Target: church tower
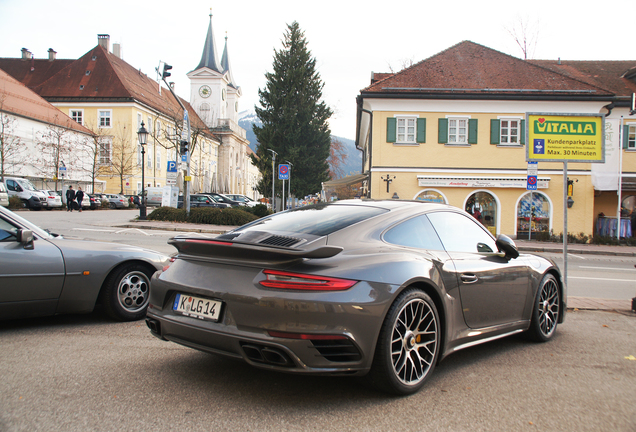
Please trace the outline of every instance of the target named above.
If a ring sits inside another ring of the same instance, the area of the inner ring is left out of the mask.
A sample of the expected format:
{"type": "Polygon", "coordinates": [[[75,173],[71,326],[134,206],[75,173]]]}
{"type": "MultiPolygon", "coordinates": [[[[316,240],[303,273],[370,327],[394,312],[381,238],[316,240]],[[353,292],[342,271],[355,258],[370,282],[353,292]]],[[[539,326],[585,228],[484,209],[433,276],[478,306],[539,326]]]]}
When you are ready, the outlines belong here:
{"type": "Polygon", "coordinates": [[[234,122],[238,122],[238,115],[239,99],[242,93],[240,87],[235,83],[231,73],[226,36],[223,55],[220,60],[217,53],[212,25],[212,14],[210,11],[210,20],[201,59],[197,67],[187,75],[191,82],[191,89],[190,102],[199,116],[209,128],[218,127],[220,119],[228,119],[234,122]]]}

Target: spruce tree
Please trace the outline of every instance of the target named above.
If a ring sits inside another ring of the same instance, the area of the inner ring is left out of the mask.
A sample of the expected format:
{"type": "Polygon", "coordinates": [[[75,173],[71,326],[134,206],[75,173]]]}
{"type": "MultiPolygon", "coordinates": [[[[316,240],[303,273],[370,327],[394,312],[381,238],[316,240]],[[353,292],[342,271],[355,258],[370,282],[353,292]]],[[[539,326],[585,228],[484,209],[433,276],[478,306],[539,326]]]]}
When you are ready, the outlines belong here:
{"type": "Polygon", "coordinates": [[[277,173],[279,164],[289,160],[293,165],[291,172],[291,193],[298,198],[321,191],[321,183],[330,179],[328,161],[330,151],[331,133],[328,122],[333,112],[321,99],[324,85],[316,68],[316,62],[307,47],[307,41],[297,22],[293,22],[287,29],[282,50],[275,50],[272,73],[266,73],[267,82],[264,89],[259,89],[259,100],[261,107],[255,107],[256,113],[262,123],[262,127],[254,126],[253,130],[260,144],[257,150],[258,159],[253,157],[253,161],[263,176],[258,186],[259,193],[270,197],[272,189],[272,161],[270,149],[277,152],[275,172],[276,180],[276,195],[280,195],[281,185],[277,173]]]}

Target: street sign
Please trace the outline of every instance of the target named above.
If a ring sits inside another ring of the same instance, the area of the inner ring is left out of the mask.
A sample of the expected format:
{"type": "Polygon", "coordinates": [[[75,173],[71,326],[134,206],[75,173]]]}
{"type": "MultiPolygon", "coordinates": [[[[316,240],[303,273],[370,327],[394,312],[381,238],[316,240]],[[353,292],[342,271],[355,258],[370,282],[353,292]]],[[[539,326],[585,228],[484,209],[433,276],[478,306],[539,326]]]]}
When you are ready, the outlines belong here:
{"type": "Polygon", "coordinates": [[[176,161],[168,161],[167,164],[167,172],[172,172],[176,173],[177,171],[177,165],[176,161]]]}
{"type": "Polygon", "coordinates": [[[181,156],[181,161],[183,162],[187,162],[187,154],[185,154],[181,156]]]}
{"type": "Polygon", "coordinates": [[[279,180],[288,180],[289,178],[289,165],[287,164],[279,164],[278,172],[279,176],[278,175],[279,180]]]}
{"type": "Polygon", "coordinates": [[[538,162],[528,162],[527,173],[528,176],[537,176],[538,174],[538,162]]]}
{"type": "Polygon", "coordinates": [[[533,191],[537,190],[537,176],[535,175],[528,175],[527,178],[527,190],[533,191]]]}

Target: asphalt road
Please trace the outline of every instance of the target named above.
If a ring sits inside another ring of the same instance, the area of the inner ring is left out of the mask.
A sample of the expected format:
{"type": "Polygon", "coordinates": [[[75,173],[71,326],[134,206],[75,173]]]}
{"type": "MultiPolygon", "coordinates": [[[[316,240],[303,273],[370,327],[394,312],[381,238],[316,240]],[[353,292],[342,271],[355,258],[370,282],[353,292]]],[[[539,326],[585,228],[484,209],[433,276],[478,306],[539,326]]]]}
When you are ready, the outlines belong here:
{"type": "Polygon", "coordinates": [[[416,431],[636,431],[636,319],[632,316],[596,311],[571,312],[551,343],[535,344],[516,336],[460,351],[443,360],[421,393],[402,398],[387,396],[350,377],[307,377],[262,371],[240,362],[204,353],[153,338],[143,322],[113,324],[100,313],[22,321],[0,322],[0,363],[3,369],[0,384],[0,431],[248,431],[416,431]]]}

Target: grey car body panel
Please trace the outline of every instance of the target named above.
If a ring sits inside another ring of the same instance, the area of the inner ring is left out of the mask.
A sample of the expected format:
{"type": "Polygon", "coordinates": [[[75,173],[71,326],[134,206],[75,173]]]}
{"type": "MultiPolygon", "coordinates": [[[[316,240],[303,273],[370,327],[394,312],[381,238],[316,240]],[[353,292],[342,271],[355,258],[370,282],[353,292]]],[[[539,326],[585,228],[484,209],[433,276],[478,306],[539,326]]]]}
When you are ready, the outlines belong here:
{"type": "MultiPolygon", "coordinates": [[[[565,316],[566,294],[556,264],[542,257],[522,255],[515,259],[507,259],[503,253],[451,253],[441,250],[426,250],[390,244],[381,239],[387,230],[410,217],[432,211],[462,212],[449,206],[388,201],[377,203],[346,202],[342,204],[377,206],[389,211],[319,238],[308,236],[294,249],[240,243],[240,235],[232,245],[200,242],[188,251],[181,249],[177,259],[168,270],[153,277],[148,317],[161,323],[159,336],[197,349],[242,358],[255,365],[240,349],[240,343],[255,341],[284,350],[295,362],[294,372],[327,373],[343,372],[366,373],[371,366],[380,328],[394,299],[404,290],[414,287],[427,291],[437,305],[443,330],[439,360],[461,348],[529,328],[538,285],[547,272],[555,273],[562,289],[561,322],[565,316]],[[264,288],[257,283],[265,278],[263,268],[361,281],[346,291],[313,292],[264,288]],[[361,352],[360,360],[341,363],[325,360],[308,341],[274,338],[267,334],[270,330],[293,333],[344,335],[354,342],[361,352]],[[223,310],[218,323],[183,316],[172,311],[172,303],[177,292],[223,301],[223,310]],[[344,249],[341,253],[325,258],[301,258],[303,254],[323,244],[344,249]],[[256,247],[269,250],[274,259],[259,260],[250,254],[256,247]]],[[[296,233],[267,231],[272,235],[304,237],[296,233]]],[[[287,368],[260,364],[256,366],[291,371],[287,368]]],[[[175,240],[171,244],[186,244],[184,239],[175,240]]]]}
{"type": "Polygon", "coordinates": [[[93,310],[102,285],[112,270],[124,263],[139,262],[159,271],[166,262],[168,257],[147,249],[113,243],[76,240],[53,236],[8,210],[0,209],[0,217],[19,228],[32,230],[35,238],[32,249],[26,248],[14,238],[0,242],[0,319],[8,319],[32,316],[42,316],[65,313],[85,313],[93,310]]]}

